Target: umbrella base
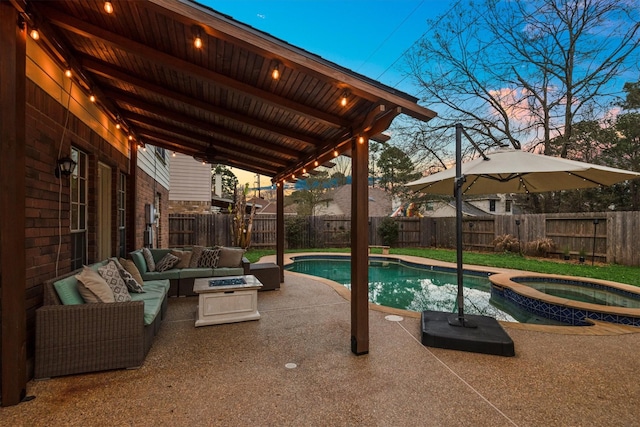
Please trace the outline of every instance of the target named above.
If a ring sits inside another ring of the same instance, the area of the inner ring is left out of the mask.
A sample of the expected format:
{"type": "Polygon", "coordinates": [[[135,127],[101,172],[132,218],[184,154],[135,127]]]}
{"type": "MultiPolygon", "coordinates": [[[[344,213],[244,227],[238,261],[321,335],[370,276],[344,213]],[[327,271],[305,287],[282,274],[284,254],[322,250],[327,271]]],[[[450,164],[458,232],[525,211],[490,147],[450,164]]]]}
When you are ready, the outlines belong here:
{"type": "Polygon", "coordinates": [[[422,344],[426,346],[479,353],[504,356],[515,356],[514,344],[512,340],[495,318],[477,315],[466,315],[462,323],[458,317],[445,312],[431,311],[423,311],[421,317],[422,334],[421,339],[422,344]],[[470,328],[466,323],[474,325],[470,328]],[[453,325],[449,322],[453,320],[453,325]]]}

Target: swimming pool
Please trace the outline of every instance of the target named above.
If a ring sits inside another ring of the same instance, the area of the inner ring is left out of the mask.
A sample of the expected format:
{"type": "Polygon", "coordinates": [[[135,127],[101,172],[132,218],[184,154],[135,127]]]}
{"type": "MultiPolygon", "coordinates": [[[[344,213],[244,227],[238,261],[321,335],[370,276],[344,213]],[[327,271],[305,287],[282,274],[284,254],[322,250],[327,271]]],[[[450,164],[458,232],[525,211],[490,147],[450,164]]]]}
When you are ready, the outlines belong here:
{"type": "MultiPolygon", "coordinates": [[[[369,301],[379,305],[419,312],[426,310],[457,312],[457,277],[454,269],[416,264],[397,259],[380,257],[370,257],[369,270],[369,301]]],[[[508,313],[497,308],[491,301],[491,283],[488,279],[488,273],[466,271],[463,278],[464,290],[465,312],[469,314],[477,314],[490,316],[500,320],[516,322],[515,318],[508,313]]],[[[325,278],[337,282],[350,289],[351,283],[351,267],[350,258],[346,256],[329,256],[305,255],[292,258],[294,262],[286,267],[287,270],[325,278]]]]}

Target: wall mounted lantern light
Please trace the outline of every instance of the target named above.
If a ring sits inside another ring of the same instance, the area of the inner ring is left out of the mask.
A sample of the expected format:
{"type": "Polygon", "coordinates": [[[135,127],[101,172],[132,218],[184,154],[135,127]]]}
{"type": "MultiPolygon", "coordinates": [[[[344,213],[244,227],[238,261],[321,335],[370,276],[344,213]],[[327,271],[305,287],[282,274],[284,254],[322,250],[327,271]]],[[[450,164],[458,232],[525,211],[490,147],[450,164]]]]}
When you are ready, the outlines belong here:
{"type": "Polygon", "coordinates": [[[74,160],[67,156],[62,158],[58,159],[57,164],[55,171],[55,176],[59,179],[61,175],[63,176],[67,176],[71,175],[74,171],[77,164],[74,160]]]}

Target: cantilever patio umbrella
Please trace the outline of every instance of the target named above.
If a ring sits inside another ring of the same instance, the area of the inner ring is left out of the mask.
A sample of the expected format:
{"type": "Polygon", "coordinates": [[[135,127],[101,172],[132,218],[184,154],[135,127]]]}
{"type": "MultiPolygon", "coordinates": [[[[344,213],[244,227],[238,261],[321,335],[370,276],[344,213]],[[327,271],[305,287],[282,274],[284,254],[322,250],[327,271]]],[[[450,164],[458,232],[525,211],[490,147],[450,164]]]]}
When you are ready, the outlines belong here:
{"type": "MultiPolygon", "coordinates": [[[[530,193],[589,188],[607,186],[623,181],[640,177],[639,173],[555,157],[548,156],[510,149],[493,152],[486,155],[486,159],[480,157],[462,164],[462,174],[465,178],[461,188],[462,195],[470,195],[501,193],[530,193]]],[[[410,189],[431,194],[453,194],[455,178],[455,167],[406,184],[410,189]]]]}
{"type": "MultiPolygon", "coordinates": [[[[473,145],[473,142],[460,123],[456,127],[456,167],[430,175],[406,184],[412,190],[429,194],[453,194],[456,199],[456,224],[458,295],[458,315],[449,317],[448,324],[454,326],[471,327],[476,326],[464,316],[462,274],[462,195],[472,195],[498,193],[532,193],[608,186],[622,181],[640,178],[640,173],[628,171],[592,164],[530,153],[519,150],[502,150],[485,155],[466,163],[461,164],[461,136],[463,132],[473,145]]],[[[457,347],[455,343],[449,348],[466,349],[457,347]]]]}

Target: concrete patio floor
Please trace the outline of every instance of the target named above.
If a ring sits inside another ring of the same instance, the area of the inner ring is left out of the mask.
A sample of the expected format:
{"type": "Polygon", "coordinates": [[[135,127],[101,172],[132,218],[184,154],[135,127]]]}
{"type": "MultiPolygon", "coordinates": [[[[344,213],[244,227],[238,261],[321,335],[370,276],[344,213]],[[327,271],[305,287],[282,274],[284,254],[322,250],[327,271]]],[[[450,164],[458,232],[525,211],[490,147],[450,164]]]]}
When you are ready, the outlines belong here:
{"type": "Polygon", "coordinates": [[[350,302],[324,281],[289,272],[280,290],[259,293],[258,304],[262,318],[258,321],[194,328],[194,319],[197,301],[195,297],[170,299],[167,317],[141,369],[121,370],[28,382],[27,394],[36,398],[13,407],[0,408],[0,422],[5,426],[109,425],[164,426],[202,425],[207,426],[393,426],[416,425],[441,426],[567,426],[640,425],[640,378],[640,333],[623,329],[598,335],[556,333],[562,329],[529,328],[521,325],[503,324],[515,343],[516,357],[509,358],[424,347],[420,342],[420,318],[407,316],[400,322],[385,320],[386,312],[370,310],[370,354],[357,357],[350,352],[350,302]],[[297,368],[285,367],[294,362],[297,368]]]}

